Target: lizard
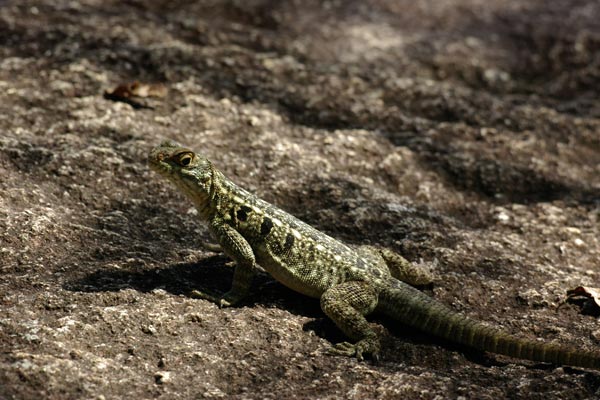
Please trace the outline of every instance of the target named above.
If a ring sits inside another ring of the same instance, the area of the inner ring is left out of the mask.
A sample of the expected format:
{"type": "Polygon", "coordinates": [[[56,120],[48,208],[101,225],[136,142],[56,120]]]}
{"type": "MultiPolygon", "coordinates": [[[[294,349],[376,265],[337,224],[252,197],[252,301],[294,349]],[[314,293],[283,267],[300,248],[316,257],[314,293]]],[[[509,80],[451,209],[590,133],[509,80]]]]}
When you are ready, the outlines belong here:
{"type": "Polygon", "coordinates": [[[432,281],[431,275],[391,250],[372,246],[350,246],[326,234],[235,184],[221,172],[204,156],[171,141],[166,141],[150,151],[148,158],[150,167],[171,182],[190,199],[225,254],[235,262],[231,289],[219,297],[199,290],[192,291],[193,296],[209,300],[223,307],[234,306],[248,295],[258,265],[279,282],[297,292],[320,300],[321,309],[350,340],[332,345],[330,353],[354,357],[362,361],[366,355],[377,361],[380,351],[380,339],[366,317],[373,312],[383,313],[399,323],[447,340],[480,350],[520,359],[589,368],[600,369],[600,352],[580,350],[573,347],[521,338],[496,327],[487,325],[450,308],[415,287],[432,281]]]}

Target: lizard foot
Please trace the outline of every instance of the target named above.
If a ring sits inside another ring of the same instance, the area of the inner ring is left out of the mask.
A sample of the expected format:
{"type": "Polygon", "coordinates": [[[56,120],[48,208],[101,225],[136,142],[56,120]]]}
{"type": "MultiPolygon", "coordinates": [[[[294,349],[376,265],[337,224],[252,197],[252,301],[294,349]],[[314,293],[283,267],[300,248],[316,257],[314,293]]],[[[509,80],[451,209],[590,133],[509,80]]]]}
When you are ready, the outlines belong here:
{"type": "Polygon", "coordinates": [[[216,304],[221,308],[229,307],[234,305],[244,298],[246,296],[241,293],[230,291],[221,296],[216,296],[202,291],[196,290],[190,291],[190,296],[194,298],[198,298],[210,301],[216,304]]]}
{"type": "Polygon", "coordinates": [[[364,354],[370,354],[372,359],[376,362],[379,358],[379,353],[380,347],[378,339],[363,339],[354,344],[347,342],[336,343],[332,348],[329,349],[328,353],[332,355],[341,355],[351,357],[356,357],[360,361],[364,361],[364,354]]]}
{"type": "Polygon", "coordinates": [[[190,293],[190,297],[195,298],[207,300],[216,304],[221,308],[232,306],[236,302],[232,299],[228,299],[226,294],[222,296],[216,296],[202,291],[196,290],[192,290],[190,293]]]}

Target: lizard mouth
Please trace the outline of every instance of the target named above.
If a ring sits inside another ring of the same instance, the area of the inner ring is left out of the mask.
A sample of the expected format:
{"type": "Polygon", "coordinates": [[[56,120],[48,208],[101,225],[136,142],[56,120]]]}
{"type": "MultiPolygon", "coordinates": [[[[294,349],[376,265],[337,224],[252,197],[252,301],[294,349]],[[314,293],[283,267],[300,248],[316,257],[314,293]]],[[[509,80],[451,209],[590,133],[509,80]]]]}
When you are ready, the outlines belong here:
{"type": "Polygon", "coordinates": [[[173,168],[169,163],[164,161],[164,160],[169,158],[172,154],[173,149],[180,148],[181,146],[174,142],[169,141],[165,141],[158,146],[151,150],[148,156],[148,163],[151,169],[163,175],[169,175],[173,172],[173,168]]]}
{"type": "Polygon", "coordinates": [[[148,159],[148,163],[151,169],[156,172],[162,175],[166,176],[171,174],[172,170],[171,166],[167,163],[163,161],[162,155],[157,155],[159,156],[154,157],[151,155],[148,159]]]}
{"type": "Polygon", "coordinates": [[[158,172],[164,171],[164,170],[168,169],[168,164],[162,160],[166,159],[164,152],[162,152],[158,149],[153,149],[150,153],[148,157],[148,163],[150,167],[154,170],[158,172]]]}

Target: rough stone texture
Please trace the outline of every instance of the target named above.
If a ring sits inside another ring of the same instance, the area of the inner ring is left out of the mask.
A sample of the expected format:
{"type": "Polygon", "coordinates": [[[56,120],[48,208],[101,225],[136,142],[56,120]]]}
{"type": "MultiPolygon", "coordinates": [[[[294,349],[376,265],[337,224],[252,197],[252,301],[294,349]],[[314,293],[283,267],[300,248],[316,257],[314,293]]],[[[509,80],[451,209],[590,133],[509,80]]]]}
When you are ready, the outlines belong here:
{"type": "Polygon", "coordinates": [[[383,244],[430,268],[439,276],[432,295],[449,306],[520,335],[592,349],[598,346],[597,321],[570,304],[556,310],[567,289],[579,285],[600,286],[600,3],[592,0],[546,1],[542,0],[202,1],[4,0],[0,8],[0,399],[221,398],[476,398],[579,399],[600,395],[600,373],[545,366],[474,352],[375,318],[384,337],[383,358],[378,365],[323,354],[329,345],[342,337],[320,311],[317,302],[298,296],[265,276],[258,278],[253,296],[239,308],[225,309],[186,296],[193,287],[227,290],[232,273],[225,258],[200,248],[208,234],[188,202],[147,169],[145,158],[149,148],[169,137],[200,150],[235,181],[325,231],[352,243],[383,244]],[[140,109],[102,98],[103,91],[130,81],[163,82],[169,89],[168,97],[142,100],[152,108],[140,109]]]}

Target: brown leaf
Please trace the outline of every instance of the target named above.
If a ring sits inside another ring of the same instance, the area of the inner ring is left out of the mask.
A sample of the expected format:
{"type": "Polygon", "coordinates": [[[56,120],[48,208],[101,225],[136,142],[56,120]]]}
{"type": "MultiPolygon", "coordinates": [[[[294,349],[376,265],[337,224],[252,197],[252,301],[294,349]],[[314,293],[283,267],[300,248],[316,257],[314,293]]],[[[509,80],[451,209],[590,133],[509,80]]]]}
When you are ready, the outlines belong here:
{"type": "Polygon", "coordinates": [[[165,85],[161,84],[151,84],[135,81],[133,82],[121,84],[111,91],[105,91],[104,98],[115,101],[125,102],[135,108],[154,108],[139,101],[134,98],[159,97],[165,97],[167,93],[167,89],[165,85]]]}
{"type": "Polygon", "coordinates": [[[153,84],[141,83],[136,81],[130,85],[130,89],[131,93],[135,96],[142,97],[165,97],[167,93],[167,89],[165,85],[161,84],[153,84]]]}
{"type": "Polygon", "coordinates": [[[578,286],[575,288],[567,291],[567,297],[566,302],[578,304],[581,308],[581,313],[589,315],[600,316],[600,288],[578,286]]]}

